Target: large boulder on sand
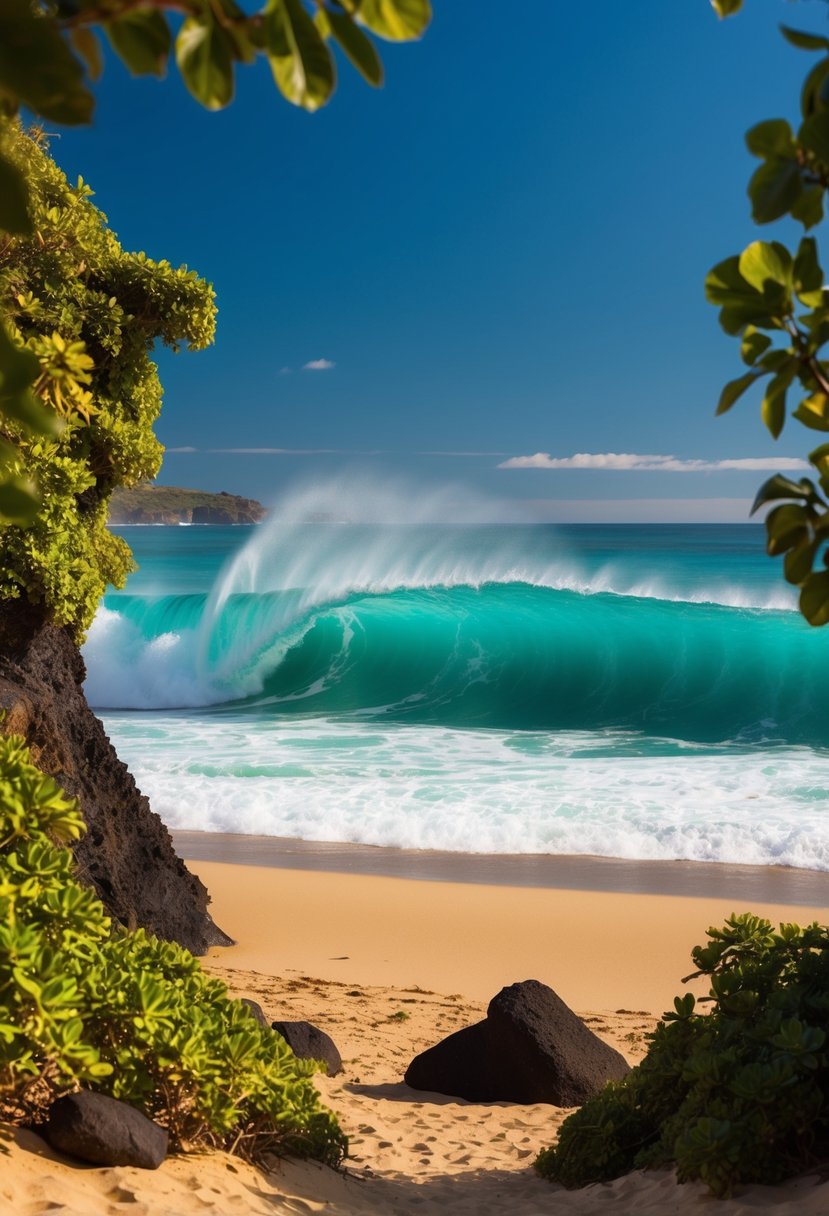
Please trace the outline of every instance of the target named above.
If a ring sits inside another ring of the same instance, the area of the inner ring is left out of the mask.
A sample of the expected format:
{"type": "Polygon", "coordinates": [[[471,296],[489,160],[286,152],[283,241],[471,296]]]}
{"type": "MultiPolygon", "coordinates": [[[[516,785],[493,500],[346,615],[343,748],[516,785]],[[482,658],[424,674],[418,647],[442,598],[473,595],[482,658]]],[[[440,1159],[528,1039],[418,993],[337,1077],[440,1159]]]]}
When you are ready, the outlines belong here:
{"type": "Polygon", "coordinates": [[[630,1070],[622,1055],[598,1038],[549,987],[534,979],[503,988],[489,1005],[485,1020],[455,1033],[414,1058],[405,1075],[405,1082],[413,1088],[455,1096],[474,1102],[548,1103],[565,1107],[579,1105],[602,1089],[608,1080],[619,1079],[630,1070]]]}
{"type": "Polygon", "coordinates": [[[282,1036],[299,1059],[310,1059],[322,1062],[326,1067],[328,1076],[334,1076],[342,1071],[342,1061],[339,1051],[330,1036],[315,1026],[305,1021],[275,1021],[271,1024],[273,1030],[282,1036]]]}
{"type": "Polygon", "coordinates": [[[57,1099],[50,1108],[48,1121],[40,1130],[47,1141],[54,1149],[84,1161],[107,1166],[133,1166],[150,1169],[157,1169],[166,1157],[168,1144],[168,1133],[138,1110],[125,1103],[94,1091],[81,1091],[57,1099]]]}

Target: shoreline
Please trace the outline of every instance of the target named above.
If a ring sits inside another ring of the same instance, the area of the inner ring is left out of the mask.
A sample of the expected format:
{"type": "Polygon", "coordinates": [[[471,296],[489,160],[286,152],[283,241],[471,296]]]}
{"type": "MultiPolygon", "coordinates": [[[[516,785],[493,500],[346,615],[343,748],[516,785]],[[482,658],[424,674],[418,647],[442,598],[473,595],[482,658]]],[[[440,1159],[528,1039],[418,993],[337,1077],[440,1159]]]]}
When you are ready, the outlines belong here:
{"type": "Polygon", "coordinates": [[[786,866],[744,865],[704,861],[619,859],[587,855],[517,854],[474,854],[264,836],[184,830],[171,830],[176,851],[187,861],[403,879],[429,882],[635,895],[661,895],[703,899],[732,899],[798,907],[829,906],[829,873],[786,866]]]}
{"type": "MultiPolygon", "coordinates": [[[[574,1010],[637,1010],[659,1016],[684,989],[681,979],[694,970],[690,951],[705,940],[705,931],[735,913],[750,911],[776,923],[825,921],[829,914],[826,897],[792,911],[792,905],[744,898],[727,891],[716,895],[645,893],[441,881],[428,883],[414,878],[220,861],[196,860],[185,851],[185,859],[211,895],[210,911],[217,925],[235,941],[232,946],[211,948],[206,957],[208,965],[269,975],[312,977],[322,984],[342,982],[456,994],[486,1003],[504,986],[533,977],[550,986],[574,1010]]],[[[688,987],[698,995],[706,995],[708,983],[697,980],[688,987]]]]}

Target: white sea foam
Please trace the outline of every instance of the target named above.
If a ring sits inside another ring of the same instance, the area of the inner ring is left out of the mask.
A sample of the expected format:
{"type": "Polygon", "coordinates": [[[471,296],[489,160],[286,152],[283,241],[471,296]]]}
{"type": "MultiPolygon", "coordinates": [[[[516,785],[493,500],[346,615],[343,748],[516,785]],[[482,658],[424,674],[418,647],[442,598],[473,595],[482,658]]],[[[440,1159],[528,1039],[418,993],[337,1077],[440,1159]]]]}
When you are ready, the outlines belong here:
{"type": "Polygon", "coordinates": [[[154,807],[170,827],[466,852],[581,854],[643,859],[678,859],[795,866],[829,871],[829,756],[803,748],[740,751],[640,740],[635,735],[570,732],[543,735],[305,719],[280,719],[277,724],[222,713],[213,717],[106,716],[106,727],[154,807]]]}

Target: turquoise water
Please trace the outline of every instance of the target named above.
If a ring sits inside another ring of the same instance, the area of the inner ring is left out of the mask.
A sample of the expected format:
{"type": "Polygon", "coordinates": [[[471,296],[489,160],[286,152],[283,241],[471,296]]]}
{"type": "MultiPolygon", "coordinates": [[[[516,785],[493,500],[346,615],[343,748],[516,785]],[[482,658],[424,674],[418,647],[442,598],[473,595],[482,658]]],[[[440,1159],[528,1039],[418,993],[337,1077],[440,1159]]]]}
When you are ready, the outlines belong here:
{"type": "Polygon", "coordinates": [[[829,670],[829,635],[802,622],[776,565],[764,555],[762,529],[751,526],[503,526],[291,524],[277,520],[257,528],[131,528],[124,531],[141,565],[124,592],[105,597],[87,644],[88,693],[154,807],[171,826],[467,851],[585,853],[630,857],[675,857],[829,868],[829,725],[821,708],[829,670]]]}

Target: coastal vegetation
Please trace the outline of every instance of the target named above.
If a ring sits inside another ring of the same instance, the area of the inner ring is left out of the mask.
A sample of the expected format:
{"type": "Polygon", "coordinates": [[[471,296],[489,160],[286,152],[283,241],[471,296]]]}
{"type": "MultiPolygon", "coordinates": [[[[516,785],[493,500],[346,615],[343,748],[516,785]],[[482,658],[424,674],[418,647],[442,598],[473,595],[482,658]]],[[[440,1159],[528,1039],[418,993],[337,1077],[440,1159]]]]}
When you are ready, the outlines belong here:
{"type": "Polygon", "coordinates": [[[106,528],[112,491],[154,477],[160,466],[163,449],[152,431],[162,402],[162,389],[150,351],[157,340],[172,348],[202,349],[214,339],[215,309],[212,287],[190,270],[124,251],[91,198],[92,190],[81,178],[72,185],[48,154],[45,140],[12,122],[5,127],[3,147],[8,163],[26,171],[33,234],[5,237],[0,246],[0,291],[7,332],[16,348],[36,367],[35,391],[58,424],[44,436],[9,419],[4,426],[4,451],[12,476],[42,496],[36,516],[8,523],[2,531],[3,561],[0,573],[0,600],[22,599],[45,617],[82,639],[107,585],[122,586],[134,563],[127,543],[106,528]]]}
{"type": "Polygon", "coordinates": [[[747,914],[729,917],[722,929],[708,929],[708,943],[693,950],[697,971],[687,979],[710,976],[710,995],[697,1003],[690,992],[678,998],[651,1035],[647,1055],[623,1080],[611,1083],[563,1123],[557,1144],[541,1153],[535,1167],[545,1177],[573,1188],[614,1179],[635,1168],[675,1166],[679,1181],[700,1179],[718,1196],[727,1196],[738,1183],[777,1183],[825,1159],[829,1148],[829,1048],[826,1025],[829,1002],[829,926],[784,924],[775,933],[769,921],[747,914]]]}
{"type": "MultiPolygon", "coordinates": [[[[794,252],[778,241],[757,241],[713,267],[706,279],[706,298],[720,309],[720,324],[726,333],[739,339],[741,359],[748,369],[724,386],[716,412],[727,412],[747,391],[762,383],[761,419],[774,438],[780,437],[790,411],[792,418],[815,433],[829,434],[829,364],[824,351],[829,338],[829,295],[815,238],[805,235],[794,252]],[[787,399],[792,389],[798,403],[787,411],[787,399]]],[[[761,162],[750,179],[748,190],[754,221],[764,225],[790,216],[808,232],[823,220],[829,180],[829,37],[782,27],[783,36],[794,48],[820,55],[805,77],[800,99],[800,118],[794,126],[785,118],[765,119],[746,133],[748,151],[761,162]]],[[[766,481],[756,496],[753,512],[771,502],[779,503],[766,514],[767,548],[771,556],[784,556],[784,578],[800,589],[800,611],[813,626],[829,623],[829,575],[826,544],[829,539],[829,442],[822,441],[807,456],[815,477],[790,478],[779,474],[766,481]]],[[[740,11],[742,0],[712,0],[721,18],[740,11]]]]}
{"type": "Polygon", "coordinates": [[[78,804],[35,767],[22,737],[0,737],[0,1119],[38,1125],[57,1096],[84,1086],[129,1102],[168,1129],[173,1147],[225,1147],[253,1159],[275,1149],[338,1164],[347,1146],[334,1116],[321,1105],[312,1080],[314,1062],[298,1060],[280,1035],[261,1025],[243,1002],[229,999],[223,982],[204,974],[194,956],[176,944],[113,925],[96,893],[76,880],[69,843],[86,831],[78,804]]]}

